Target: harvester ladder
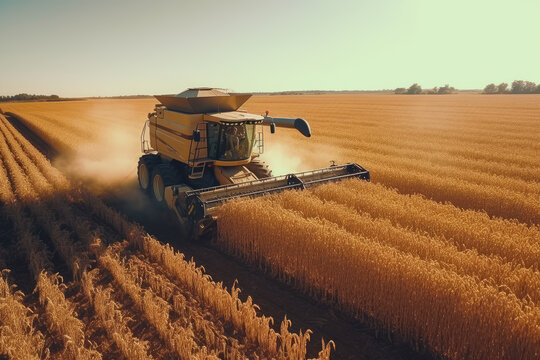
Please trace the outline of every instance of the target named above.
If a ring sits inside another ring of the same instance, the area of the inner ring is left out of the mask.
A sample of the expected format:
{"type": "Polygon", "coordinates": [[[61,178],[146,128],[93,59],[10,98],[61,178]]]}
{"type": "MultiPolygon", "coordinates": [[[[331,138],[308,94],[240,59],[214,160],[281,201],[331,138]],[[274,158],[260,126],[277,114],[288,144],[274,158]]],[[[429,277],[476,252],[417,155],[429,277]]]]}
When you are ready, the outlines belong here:
{"type": "Polygon", "coordinates": [[[257,137],[254,143],[254,147],[256,147],[258,151],[259,154],[263,154],[264,152],[264,134],[261,126],[261,130],[257,132],[257,137]]]}
{"type": "Polygon", "coordinates": [[[207,129],[206,122],[202,122],[197,124],[196,131],[199,131],[200,135],[200,142],[191,141],[188,163],[191,169],[189,176],[190,179],[199,179],[203,177],[206,165],[209,161],[207,154],[207,129]],[[201,152],[204,152],[204,156],[201,157],[201,152]]]}

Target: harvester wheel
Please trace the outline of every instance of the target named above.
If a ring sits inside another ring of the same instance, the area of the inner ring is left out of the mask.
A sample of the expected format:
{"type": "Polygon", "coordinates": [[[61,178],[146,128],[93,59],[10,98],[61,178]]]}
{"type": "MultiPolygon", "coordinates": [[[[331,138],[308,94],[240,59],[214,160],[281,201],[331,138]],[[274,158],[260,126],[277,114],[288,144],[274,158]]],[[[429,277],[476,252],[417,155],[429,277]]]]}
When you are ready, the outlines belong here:
{"type": "Polygon", "coordinates": [[[152,180],[151,176],[153,172],[153,168],[160,163],[160,159],[158,155],[149,154],[151,155],[145,155],[140,158],[138,164],[138,179],[139,185],[142,191],[146,193],[150,192],[152,185],[152,180]]]}
{"type": "Polygon", "coordinates": [[[259,179],[268,178],[268,177],[272,177],[272,172],[267,163],[259,159],[253,159],[251,162],[246,165],[246,168],[250,171],[259,179]]]}
{"type": "Polygon", "coordinates": [[[152,181],[151,186],[153,197],[155,201],[161,204],[165,204],[165,187],[176,184],[180,181],[180,175],[178,170],[173,165],[169,164],[159,164],[154,167],[152,175],[152,181]]]}

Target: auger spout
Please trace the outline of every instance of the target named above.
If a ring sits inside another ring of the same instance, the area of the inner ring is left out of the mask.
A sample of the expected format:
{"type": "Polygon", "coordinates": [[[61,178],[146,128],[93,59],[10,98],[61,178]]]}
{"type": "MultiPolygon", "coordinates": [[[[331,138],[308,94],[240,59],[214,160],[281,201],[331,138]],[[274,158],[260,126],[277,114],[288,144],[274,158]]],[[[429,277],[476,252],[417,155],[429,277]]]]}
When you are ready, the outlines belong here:
{"type": "Polygon", "coordinates": [[[311,130],[308,122],[301,118],[284,118],[265,116],[263,120],[263,125],[268,125],[275,124],[275,126],[280,127],[289,128],[293,128],[297,129],[300,133],[306,137],[311,137],[311,130]]]}

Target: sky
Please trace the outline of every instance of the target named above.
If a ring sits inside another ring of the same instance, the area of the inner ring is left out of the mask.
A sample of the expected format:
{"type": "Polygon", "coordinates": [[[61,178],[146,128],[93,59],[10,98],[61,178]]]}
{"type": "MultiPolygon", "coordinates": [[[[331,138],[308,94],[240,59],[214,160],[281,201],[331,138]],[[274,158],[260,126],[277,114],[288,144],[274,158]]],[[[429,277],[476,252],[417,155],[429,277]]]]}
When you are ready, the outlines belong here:
{"type": "Polygon", "coordinates": [[[92,0],[0,0],[0,96],[20,93],[55,94],[67,97],[178,93],[189,87],[207,86],[231,89],[238,92],[301,90],[367,90],[392,89],[418,83],[425,89],[448,84],[459,89],[479,89],[490,83],[511,82],[517,79],[540,82],[540,0],[455,0],[451,1],[433,0],[298,0],[248,1],[238,0],[148,1],[92,0]]]}

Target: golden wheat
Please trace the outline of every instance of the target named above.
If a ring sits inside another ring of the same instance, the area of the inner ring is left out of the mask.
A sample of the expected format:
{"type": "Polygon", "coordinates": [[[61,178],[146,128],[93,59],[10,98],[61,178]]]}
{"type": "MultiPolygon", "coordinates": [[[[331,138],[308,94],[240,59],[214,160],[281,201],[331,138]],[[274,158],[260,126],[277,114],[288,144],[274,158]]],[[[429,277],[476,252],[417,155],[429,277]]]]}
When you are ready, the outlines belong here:
{"type": "Polygon", "coordinates": [[[11,138],[15,139],[17,144],[23,148],[25,153],[26,153],[33,159],[40,170],[50,183],[54,185],[56,190],[62,190],[67,189],[68,185],[69,185],[67,179],[56,168],[52,166],[47,158],[40,152],[20,133],[16,130],[10,122],[0,115],[0,128],[4,134],[8,134],[11,138]]]}
{"type": "Polygon", "coordinates": [[[14,287],[9,285],[6,278],[9,271],[3,270],[0,279],[0,354],[11,359],[19,359],[21,360],[46,358],[49,354],[45,344],[44,336],[35,327],[36,315],[21,302],[25,294],[19,291],[13,291],[14,287]]]}
{"type": "MultiPolygon", "coordinates": [[[[197,357],[202,355],[204,350],[199,347],[194,340],[194,335],[191,329],[172,326],[169,318],[170,308],[170,304],[158,298],[150,292],[142,290],[135,282],[119,261],[108,254],[99,257],[99,263],[112,274],[116,282],[122,290],[128,295],[152,326],[155,328],[166,345],[182,359],[189,359],[193,356],[197,357]]],[[[210,354],[204,354],[206,357],[210,354]]]]}
{"type": "MultiPolygon", "coordinates": [[[[254,97],[247,104],[249,110],[262,113],[268,106],[285,115],[306,116],[315,130],[313,138],[305,140],[285,131],[279,133],[287,143],[294,144],[306,164],[326,165],[324,158],[314,159],[312,154],[322,147],[328,149],[329,156],[358,162],[371,170],[373,180],[409,193],[421,193],[438,201],[451,201],[457,206],[487,211],[491,215],[513,218],[532,224],[540,222],[540,168],[536,162],[538,129],[538,107],[528,96],[517,99],[503,99],[504,105],[499,113],[493,114],[491,99],[483,99],[473,95],[462,95],[446,99],[402,99],[391,96],[326,96],[254,97]],[[328,121],[338,115],[340,122],[328,121]]],[[[134,122],[142,126],[144,119],[137,123],[137,112],[144,114],[152,108],[153,100],[133,100],[128,101],[103,101],[75,102],[68,104],[6,104],[4,109],[14,114],[45,138],[56,137],[51,143],[73,142],[63,147],[73,153],[79,144],[91,142],[106,124],[106,119],[113,119],[137,140],[134,122]],[[78,119],[75,125],[71,120],[75,115],[78,119]]]]}
{"type": "Polygon", "coordinates": [[[115,301],[111,299],[112,288],[104,290],[100,287],[95,286],[93,280],[97,270],[95,270],[91,273],[84,272],[81,278],[81,284],[82,290],[88,300],[91,304],[98,320],[110,337],[118,347],[123,355],[128,359],[139,360],[152,359],[153,357],[148,354],[148,343],[135,338],[132,333],[127,324],[127,320],[118,309],[119,305],[115,301]]]}
{"type": "Polygon", "coordinates": [[[540,335],[536,329],[540,319],[540,309],[531,302],[525,304],[513,294],[469,276],[459,275],[433,261],[424,261],[412,255],[347,232],[332,223],[316,219],[307,219],[296,213],[282,208],[270,200],[253,199],[240,202],[230,202],[221,207],[218,215],[219,243],[229,252],[247,261],[268,269],[275,276],[298,287],[308,293],[335,304],[354,316],[367,316],[384,329],[396,331],[413,344],[420,340],[438,353],[457,358],[466,357],[473,353],[475,358],[494,358],[504,354],[505,358],[533,358],[539,353],[540,335]]]}
{"type": "Polygon", "coordinates": [[[494,284],[508,286],[511,291],[519,297],[525,299],[530,299],[535,302],[540,301],[540,273],[517,264],[507,263],[497,256],[487,256],[481,255],[474,249],[466,249],[462,251],[442,237],[430,236],[398,226],[394,227],[389,219],[374,218],[367,214],[356,213],[354,209],[343,204],[338,204],[331,201],[324,201],[316,197],[309,192],[295,192],[286,192],[275,197],[276,203],[285,208],[297,211],[305,217],[325,219],[337,224],[347,231],[377,242],[389,245],[405,253],[413,254],[425,260],[436,261],[459,274],[468,275],[487,281],[492,281],[494,284]]]}
{"type": "Polygon", "coordinates": [[[84,324],[74,315],[74,306],[70,301],[66,299],[62,291],[65,286],[62,282],[62,278],[56,274],[54,275],[48,275],[42,271],[39,277],[36,289],[39,293],[39,300],[42,306],[44,306],[48,326],[50,331],[58,333],[64,343],[63,357],[67,359],[102,359],[101,354],[94,350],[89,349],[85,347],[85,343],[84,324]]]}
{"type": "MultiPolygon", "coordinates": [[[[254,97],[247,105],[252,112],[263,111],[269,105],[274,113],[308,118],[315,133],[309,141],[289,132],[279,130],[280,145],[291,145],[305,168],[325,166],[328,159],[356,161],[370,170],[374,183],[355,181],[323,185],[301,194],[291,193],[260,200],[226,204],[220,211],[218,245],[247,262],[254,263],[317,298],[332,303],[355,316],[366,317],[373,326],[397,333],[414,345],[421,343],[447,358],[536,358],[539,354],[538,346],[540,254],[540,169],[538,161],[538,100],[531,96],[498,99],[496,110],[492,98],[464,95],[443,98],[350,95],[337,96],[254,97]],[[312,156],[323,152],[332,158],[312,156]]],[[[210,312],[269,354],[286,354],[303,359],[309,334],[289,334],[286,319],[279,334],[270,329],[271,319],[257,316],[252,301],[240,302],[236,286],[228,292],[171,248],[160,244],[87,191],[75,192],[73,197],[132,244],[146,259],[131,258],[128,263],[108,256],[122,266],[130,266],[135,277],[123,276],[131,283],[143,282],[148,289],[131,292],[155,303],[186,316],[182,321],[195,322],[193,339],[206,341],[219,353],[228,345],[232,358],[236,352],[233,338],[219,340],[219,329],[198,316],[198,309],[182,310],[189,305],[187,295],[171,296],[171,289],[184,289],[208,306],[210,312]]],[[[132,101],[93,101],[64,104],[7,104],[3,107],[58,150],[74,153],[81,144],[92,143],[109,125],[111,117],[136,141],[145,116],[137,117],[151,110],[154,100],[132,101]]],[[[49,190],[56,179],[15,129],[6,121],[0,130],[7,140],[0,141],[0,152],[17,154],[3,158],[4,172],[24,203],[49,190]],[[32,154],[29,162],[22,153],[32,154]]],[[[88,234],[79,217],[70,214],[70,206],[52,205],[56,214],[99,259],[105,251],[98,234],[88,234]]],[[[1,202],[13,201],[7,186],[0,188],[1,202]]],[[[328,357],[332,344],[323,344],[320,358],[328,357]]],[[[272,150],[271,136],[267,143],[272,150]]]]}
{"type": "Polygon", "coordinates": [[[482,254],[499,256],[509,262],[520,264],[539,270],[540,262],[540,232],[537,226],[528,226],[524,224],[501,219],[492,219],[484,213],[459,209],[449,204],[442,204],[428,200],[418,195],[403,195],[394,190],[375,184],[371,184],[360,181],[349,181],[338,184],[325,184],[312,190],[315,195],[323,199],[345,204],[360,212],[368,213],[377,218],[387,218],[394,224],[398,224],[404,227],[411,227],[419,231],[424,231],[431,235],[440,236],[457,246],[460,250],[469,249],[474,249],[482,254]]]}
{"type": "MultiPolygon", "coordinates": [[[[101,354],[89,348],[82,329],[84,325],[74,312],[74,304],[64,296],[59,278],[55,275],[49,275],[54,267],[46,246],[40,238],[31,232],[39,226],[44,232],[54,248],[69,267],[76,283],[79,283],[98,320],[98,324],[103,327],[124,355],[130,358],[147,358],[148,345],[133,336],[122,313],[111,298],[112,289],[94,288],[86,270],[93,265],[89,254],[96,258],[98,264],[112,271],[134,300],[144,317],[154,326],[164,341],[182,358],[190,358],[193,354],[206,358],[219,354],[228,358],[245,358],[242,344],[221,332],[200,312],[190,310],[187,315],[183,307],[189,304],[180,292],[172,298],[161,292],[167,283],[158,273],[146,273],[146,281],[154,285],[149,290],[141,291],[133,281],[142,281],[131,277],[107,252],[100,238],[100,226],[90,232],[90,224],[86,217],[80,217],[72,202],[84,201],[77,206],[94,207],[94,211],[107,214],[120,234],[138,241],[147,236],[139,227],[127,222],[90,193],[71,188],[68,181],[50,165],[49,161],[33,148],[3,117],[0,121],[0,152],[2,156],[0,165],[1,195],[2,203],[15,203],[4,210],[15,226],[17,239],[25,251],[29,267],[37,282],[36,291],[39,295],[45,322],[49,329],[47,336],[62,344],[62,358],[99,358],[101,354]],[[187,316],[171,322],[168,313],[173,310],[187,316]],[[195,336],[191,328],[199,332],[198,340],[201,345],[194,341],[195,336]],[[185,330],[181,324],[190,324],[185,330]],[[64,193],[68,188],[72,195],[64,193]],[[161,294],[163,298],[154,295],[161,294]]],[[[224,314],[233,313],[238,315],[227,320],[241,328],[247,338],[258,346],[265,341],[258,329],[262,326],[269,333],[273,333],[269,325],[271,319],[255,315],[257,307],[250,302],[241,302],[238,298],[238,289],[234,288],[232,293],[222,290],[220,301],[231,299],[223,304],[232,308],[221,307],[216,319],[224,319],[224,314]]],[[[297,334],[289,333],[285,325],[280,349],[275,351],[281,358],[304,359],[306,343],[309,339],[309,332],[297,334]]],[[[214,283],[191,263],[190,265],[170,264],[192,270],[195,275],[193,287],[222,289],[220,285],[214,283]]],[[[332,343],[323,345],[320,358],[328,358],[332,343]]],[[[270,351],[252,346],[253,357],[270,351]]],[[[172,260],[186,262],[178,256],[174,256],[172,260]]],[[[141,267],[150,268],[142,262],[141,267]]]]}

